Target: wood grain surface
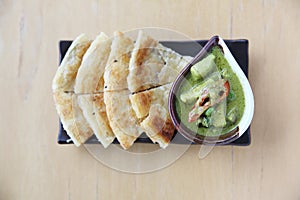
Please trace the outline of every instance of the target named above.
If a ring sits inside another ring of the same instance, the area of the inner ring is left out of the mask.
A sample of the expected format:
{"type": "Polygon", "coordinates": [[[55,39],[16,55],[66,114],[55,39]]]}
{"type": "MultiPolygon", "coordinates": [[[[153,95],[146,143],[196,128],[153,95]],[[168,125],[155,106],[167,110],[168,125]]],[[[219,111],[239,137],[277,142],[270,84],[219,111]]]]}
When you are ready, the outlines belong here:
{"type": "Polygon", "coordinates": [[[0,87],[1,91],[0,118],[0,200],[65,199],[73,200],[80,199],[227,199],[233,200],[256,199],[300,199],[300,150],[299,146],[300,134],[300,106],[300,51],[298,38],[300,34],[300,1],[296,0],[281,1],[277,0],[226,0],[222,1],[192,0],[181,1],[177,0],[136,0],[112,1],[94,0],[79,1],[69,0],[64,1],[52,0],[37,1],[31,0],[0,0],[0,54],[1,66],[0,87]],[[248,147],[217,147],[205,158],[201,160],[197,157],[199,146],[193,146],[179,159],[170,166],[155,172],[143,174],[132,174],[120,172],[105,166],[93,158],[83,147],[77,148],[71,145],[61,146],[56,143],[58,128],[58,116],[55,109],[51,89],[51,82],[58,65],[58,41],[64,39],[73,39],[82,32],[94,36],[102,30],[111,36],[114,30],[127,30],[135,28],[152,26],[168,28],[181,32],[195,39],[207,39],[217,34],[226,39],[245,38],[249,40],[249,75],[255,98],[255,113],[251,129],[253,143],[248,147]]]}

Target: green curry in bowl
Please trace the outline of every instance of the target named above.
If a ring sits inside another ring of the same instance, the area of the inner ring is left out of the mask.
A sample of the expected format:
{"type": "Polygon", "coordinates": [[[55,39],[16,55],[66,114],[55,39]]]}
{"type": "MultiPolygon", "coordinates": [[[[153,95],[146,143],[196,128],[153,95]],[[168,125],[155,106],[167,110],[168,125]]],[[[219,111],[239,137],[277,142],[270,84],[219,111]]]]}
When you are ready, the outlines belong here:
{"type": "Polygon", "coordinates": [[[220,136],[234,129],[239,123],[243,115],[245,107],[245,98],[242,86],[239,79],[227,61],[223,54],[222,49],[218,46],[214,46],[202,60],[192,66],[177,90],[175,104],[176,112],[184,126],[201,136],[220,136]]]}

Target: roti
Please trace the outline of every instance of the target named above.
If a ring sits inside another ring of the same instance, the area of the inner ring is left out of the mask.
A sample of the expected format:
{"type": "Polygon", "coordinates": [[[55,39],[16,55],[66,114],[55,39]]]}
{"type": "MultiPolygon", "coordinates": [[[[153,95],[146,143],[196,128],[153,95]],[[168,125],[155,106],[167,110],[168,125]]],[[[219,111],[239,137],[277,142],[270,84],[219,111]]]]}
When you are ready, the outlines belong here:
{"type": "Polygon", "coordinates": [[[188,63],[191,58],[183,56],[164,46],[154,39],[140,31],[137,39],[135,43],[129,38],[125,37],[123,33],[119,32],[114,32],[114,37],[111,41],[103,32],[99,34],[92,43],[87,36],[83,34],[77,37],[68,50],[53,80],[52,87],[57,110],[64,128],[76,146],[78,146],[83,143],[94,133],[105,148],[117,137],[120,144],[124,149],[130,148],[136,139],[144,132],[154,143],[158,143],[162,148],[166,148],[173,136],[175,128],[170,118],[168,110],[168,97],[171,84],[185,65],[188,63]]]}
{"type": "Polygon", "coordinates": [[[78,71],[76,78],[76,83],[74,88],[76,93],[94,93],[103,92],[104,86],[103,80],[103,76],[105,68],[110,52],[111,41],[104,33],[100,33],[91,44],[83,57],[82,62],[78,71]]]}
{"type": "Polygon", "coordinates": [[[81,65],[79,69],[76,77],[76,81],[74,89],[76,94],[84,94],[82,95],[78,95],[78,101],[79,105],[83,112],[84,116],[97,138],[105,148],[109,146],[110,143],[112,143],[115,137],[111,129],[107,118],[105,105],[103,99],[103,93],[98,92],[103,92],[104,88],[104,81],[103,76],[105,67],[110,51],[111,41],[104,33],[100,33],[91,44],[83,57],[81,65]]]}
{"type": "Polygon", "coordinates": [[[72,140],[76,146],[78,146],[85,142],[87,139],[93,135],[93,131],[92,131],[84,117],[81,109],[78,104],[77,100],[77,96],[73,94],[76,76],[84,55],[86,51],[89,47],[91,42],[85,34],[81,34],[75,39],[69,48],[56,73],[52,84],[52,88],[54,95],[54,99],[56,106],[56,108],[63,126],[69,136],[72,140]]]}
{"type": "Polygon", "coordinates": [[[109,122],[112,129],[120,144],[124,149],[128,149],[142,132],[143,132],[139,125],[139,120],[136,116],[134,110],[132,109],[129,97],[129,90],[122,90],[124,91],[106,92],[104,94],[104,101],[106,105],[106,109],[109,122]]]}
{"type": "Polygon", "coordinates": [[[146,117],[149,113],[149,112],[151,105],[155,104],[166,105],[168,104],[168,99],[169,91],[171,87],[171,83],[166,85],[158,87],[145,91],[137,93],[130,95],[130,100],[137,117],[142,119],[146,117]]]}
{"type": "Polygon", "coordinates": [[[165,64],[159,73],[158,76],[159,85],[162,85],[174,82],[176,78],[178,75],[182,70],[193,58],[194,57],[188,56],[182,56],[174,51],[160,44],[158,50],[161,56],[163,57],[165,64]]]}
{"type": "Polygon", "coordinates": [[[106,112],[106,108],[104,102],[104,94],[103,93],[100,93],[96,94],[87,94],[79,95],[77,96],[79,105],[82,110],[84,116],[89,125],[93,131],[97,138],[105,148],[109,146],[113,141],[115,137],[110,127],[106,112]]]}
{"type": "Polygon", "coordinates": [[[129,68],[129,74],[127,79],[128,83],[129,89],[132,93],[134,93],[170,83],[174,81],[178,74],[181,70],[188,62],[192,58],[182,56],[174,51],[164,46],[154,39],[140,31],[131,56],[129,68]]]}
{"type": "Polygon", "coordinates": [[[158,87],[131,95],[130,96],[131,103],[137,116],[142,120],[141,126],[149,138],[155,143],[155,142],[159,143],[160,147],[166,148],[170,141],[173,136],[175,129],[169,115],[168,110],[168,100],[169,92],[172,84],[168,84],[163,86],[158,87]]]}
{"type": "Polygon", "coordinates": [[[167,109],[161,105],[159,104],[154,104],[150,106],[149,114],[146,118],[141,124],[141,126],[145,131],[147,135],[152,141],[152,142],[157,143],[159,144],[161,148],[166,148],[170,142],[174,134],[175,128],[171,120],[167,109]]]}
{"type": "Polygon", "coordinates": [[[56,106],[57,111],[60,117],[60,120],[64,128],[71,139],[76,146],[80,146],[83,143],[89,138],[93,135],[93,131],[91,129],[83,116],[82,111],[78,105],[76,95],[75,95],[71,93],[66,93],[59,91],[58,91],[54,93],[54,98],[56,106]]]}
{"type": "Polygon", "coordinates": [[[111,51],[105,71],[104,76],[104,83],[105,87],[104,92],[104,100],[106,107],[107,114],[110,125],[114,133],[121,145],[124,149],[128,149],[142,132],[142,130],[139,126],[139,121],[135,114],[130,102],[129,95],[130,91],[128,89],[127,80],[129,61],[131,53],[133,46],[133,41],[129,38],[125,37],[122,32],[114,32],[114,38],[112,42],[111,51]]]}
{"type": "Polygon", "coordinates": [[[105,83],[104,90],[106,91],[127,90],[128,88],[127,79],[129,68],[128,70],[129,61],[131,56],[131,52],[133,48],[133,41],[129,38],[125,37],[123,33],[119,32],[115,32],[114,37],[112,43],[111,50],[105,70],[104,77],[104,85],[105,83]]]}
{"type": "Polygon", "coordinates": [[[89,48],[91,42],[85,34],[81,34],[73,41],[59,67],[56,73],[52,83],[52,88],[53,92],[55,92],[59,90],[62,91],[69,91],[73,92],[74,90],[75,79],[79,68],[81,64],[83,56],[88,48],[89,48]]]}
{"type": "Polygon", "coordinates": [[[158,46],[158,42],[149,36],[145,35],[142,31],[140,31],[137,38],[132,54],[130,61],[129,70],[129,74],[127,80],[129,89],[132,93],[141,91],[149,88],[158,85],[158,78],[157,76],[161,70],[164,64],[164,62],[158,51],[157,46],[158,46]]]}

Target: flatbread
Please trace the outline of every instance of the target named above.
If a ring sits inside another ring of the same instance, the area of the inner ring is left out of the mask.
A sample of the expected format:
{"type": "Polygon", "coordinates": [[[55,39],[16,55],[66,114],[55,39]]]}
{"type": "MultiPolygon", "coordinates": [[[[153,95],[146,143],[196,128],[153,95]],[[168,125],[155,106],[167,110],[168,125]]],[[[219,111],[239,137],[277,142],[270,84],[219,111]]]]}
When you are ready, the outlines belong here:
{"type": "Polygon", "coordinates": [[[107,114],[110,125],[114,133],[121,145],[124,149],[128,149],[142,132],[142,131],[138,124],[139,124],[138,118],[136,117],[131,105],[129,97],[129,92],[126,79],[128,74],[128,70],[129,60],[133,46],[133,41],[129,38],[125,37],[121,32],[114,32],[114,38],[112,42],[111,51],[105,71],[104,78],[105,89],[104,90],[104,100],[106,107],[107,114]]]}
{"type": "Polygon", "coordinates": [[[162,86],[145,91],[137,93],[130,95],[130,100],[137,117],[142,119],[146,117],[149,113],[149,112],[151,105],[155,104],[166,105],[167,107],[168,102],[168,98],[170,87],[171,89],[171,84],[167,84],[167,85],[162,86]]]}
{"type": "Polygon", "coordinates": [[[107,119],[106,109],[103,98],[104,94],[103,93],[100,93],[96,94],[88,94],[78,95],[78,103],[83,112],[83,114],[86,120],[93,131],[97,138],[105,148],[109,146],[113,141],[115,137],[109,124],[108,117],[107,119]]]}
{"type": "Polygon", "coordinates": [[[63,126],[69,136],[72,140],[76,146],[78,146],[85,142],[87,139],[93,135],[93,131],[92,131],[84,117],[81,109],[78,104],[77,100],[77,96],[73,94],[76,76],[79,68],[81,64],[83,56],[89,47],[91,42],[85,34],[81,34],[75,39],[69,48],[56,73],[52,83],[52,88],[54,95],[54,99],[56,106],[56,108],[63,126]]]}
{"type": "Polygon", "coordinates": [[[76,76],[75,93],[94,93],[103,92],[104,86],[103,80],[103,76],[105,68],[110,52],[111,41],[105,34],[101,32],[95,39],[90,46],[83,57],[81,65],[76,76]],[[99,85],[98,87],[98,83],[100,83],[99,85]]]}
{"type": "Polygon", "coordinates": [[[173,82],[178,75],[182,68],[187,64],[191,57],[185,57],[166,47],[159,43],[154,39],[140,31],[131,56],[129,68],[129,74],[127,79],[128,83],[129,90],[134,93],[148,89],[154,87],[167,84],[173,82]]]}
{"type": "Polygon", "coordinates": [[[122,32],[115,32],[111,48],[111,50],[105,70],[104,77],[105,91],[111,91],[128,89],[127,81],[129,60],[130,60],[131,54],[132,49],[133,51],[133,41],[129,38],[125,37],[122,32]]]}
{"type": "Polygon", "coordinates": [[[132,109],[129,97],[129,90],[122,90],[124,91],[104,92],[104,101],[106,105],[106,109],[109,122],[112,129],[120,144],[124,149],[128,149],[142,132],[143,132],[139,125],[139,120],[136,116],[134,110],[132,109]]]}
{"type": "Polygon", "coordinates": [[[149,138],[154,142],[157,142],[163,149],[167,146],[173,136],[175,128],[170,118],[168,110],[168,97],[172,82],[175,80],[179,73],[188,63],[193,58],[188,56],[182,56],[174,51],[162,45],[154,39],[140,31],[131,56],[129,68],[129,74],[127,79],[128,83],[128,87],[132,95],[130,95],[130,100],[137,117],[142,121],[140,125],[146,133],[149,138]]]}
{"type": "Polygon", "coordinates": [[[115,135],[123,148],[128,149],[140,135],[144,131],[153,142],[157,142],[163,149],[167,146],[173,136],[175,129],[169,115],[167,106],[168,102],[168,94],[172,83],[180,71],[188,62],[190,58],[184,57],[162,45],[157,41],[141,32],[139,34],[135,46],[131,39],[126,37],[120,32],[115,32],[114,37],[112,41],[103,33],[96,37],[93,43],[83,34],[77,37],[68,50],[54,78],[52,86],[57,110],[64,128],[77,147],[84,142],[94,133],[105,148],[113,141],[115,135]]]}
{"type": "Polygon", "coordinates": [[[170,142],[174,134],[175,128],[171,120],[167,109],[159,104],[155,104],[150,106],[150,108],[148,117],[141,123],[141,126],[145,131],[147,135],[154,143],[158,143],[159,144],[161,148],[166,148],[170,142]]]}
{"type": "Polygon", "coordinates": [[[115,137],[111,129],[107,118],[105,105],[103,98],[103,94],[98,92],[103,92],[104,88],[104,81],[103,76],[105,67],[110,51],[111,41],[104,33],[100,33],[91,44],[86,53],[83,57],[81,65],[79,69],[76,77],[76,81],[74,89],[76,94],[83,94],[78,96],[78,101],[79,105],[83,112],[84,116],[97,138],[105,148],[111,143],[112,143],[115,137]],[[100,94],[92,94],[94,93],[98,93],[100,94]]]}
{"type": "Polygon", "coordinates": [[[78,70],[79,66],[80,67],[83,56],[88,48],[89,48],[91,42],[88,37],[84,34],[81,34],[73,41],[59,67],[56,73],[52,83],[52,88],[53,92],[60,90],[61,91],[72,91],[73,93],[74,88],[75,80],[78,70]]]}
{"type": "Polygon", "coordinates": [[[76,146],[80,146],[82,144],[89,138],[93,135],[93,132],[86,121],[83,116],[82,111],[78,105],[76,95],[75,95],[71,93],[66,93],[59,91],[55,92],[54,93],[54,98],[56,106],[57,111],[60,117],[63,127],[76,146]]]}
{"type": "Polygon", "coordinates": [[[134,94],[130,96],[131,103],[134,109],[136,114],[142,121],[140,125],[143,129],[149,138],[155,143],[157,142],[161,148],[166,148],[173,136],[175,128],[173,124],[169,115],[168,108],[168,98],[171,86],[171,83],[166,85],[162,86],[145,91],[134,94]]]}
{"type": "Polygon", "coordinates": [[[164,64],[164,62],[158,51],[157,46],[158,46],[158,42],[149,36],[145,35],[142,31],[140,31],[137,38],[132,54],[130,61],[129,70],[129,74],[127,80],[129,89],[132,93],[144,90],[158,85],[158,75],[162,68],[164,64]]]}
{"type": "Polygon", "coordinates": [[[158,50],[161,56],[163,57],[165,64],[162,68],[158,75],[159,86],[160,85],[162,85],[174,82],[176,78],[181,71],[193,58],[194,57],[189,56],[182,56],[169,48],[162,46],[164,45],[159,44],[158,50]]]}

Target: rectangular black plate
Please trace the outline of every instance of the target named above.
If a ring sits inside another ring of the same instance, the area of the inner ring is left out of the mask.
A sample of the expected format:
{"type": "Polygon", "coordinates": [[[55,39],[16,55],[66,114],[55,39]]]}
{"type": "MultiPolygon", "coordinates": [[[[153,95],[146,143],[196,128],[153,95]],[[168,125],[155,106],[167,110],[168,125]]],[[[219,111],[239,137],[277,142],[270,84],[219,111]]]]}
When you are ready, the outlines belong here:
{"type": "MultiPolygon", "coordinates": [[[[241,39],[239,40],[224,40],[229,49],[236,60],[247,77],[248,77],[248,40],[241,39]]],[[[183,55],[195,56],[207,42],[209,40],[196,40],[197,43],[193,42],[178,41],[160,42],[164,45],[170,48],[183,55]]],[[[250,126],[245,133],[241,137],[234,141],[226,145],[244,146],[248,146],[251,142],[250,131],[250,126]]],[[[59,122],[60,127],[58,137],[58,144],[68,144],[72,143],[72,142],[66,132],[63,128],[62,124],[59,122]]],[[[61,62],[67,51],[72,41],[60,41],[59,46],[60,58],[60,62],[61,62]]],[[[177,144],[190,144],[190,142],[180,134],[176,132],[175,134],[179,134],[170,142],[177,144]]],[[[143,134],[134,142],[143,143],[152,143],[152,141],[143,134]]],[[[98,141],[94,135],[86,143],[98,143],[98,141]]],[[[119,142],[115,139],[113,143],[117,143],[119,142]]]]}

